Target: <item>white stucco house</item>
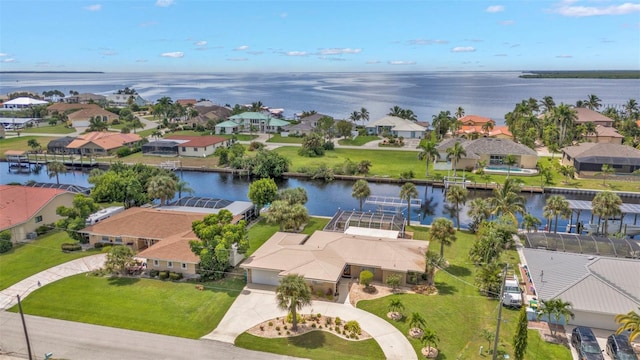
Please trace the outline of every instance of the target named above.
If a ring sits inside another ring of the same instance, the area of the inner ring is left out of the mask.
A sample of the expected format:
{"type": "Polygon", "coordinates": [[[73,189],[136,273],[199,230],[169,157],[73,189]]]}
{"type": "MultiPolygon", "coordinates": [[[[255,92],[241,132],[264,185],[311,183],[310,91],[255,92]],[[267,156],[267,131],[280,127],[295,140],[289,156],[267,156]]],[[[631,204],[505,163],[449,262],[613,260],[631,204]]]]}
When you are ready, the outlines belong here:
{"type": "Polygon", "coordinates": [[[413,121],[393,116],[385,116],[385,117],[370,123],[366,127],[367,133],[371,135],[378,135],[382,136],[386,133],[400,137],[401,136],[408,139],[415,139],[422,138],[426,132],[426,128],[413,121]]]}

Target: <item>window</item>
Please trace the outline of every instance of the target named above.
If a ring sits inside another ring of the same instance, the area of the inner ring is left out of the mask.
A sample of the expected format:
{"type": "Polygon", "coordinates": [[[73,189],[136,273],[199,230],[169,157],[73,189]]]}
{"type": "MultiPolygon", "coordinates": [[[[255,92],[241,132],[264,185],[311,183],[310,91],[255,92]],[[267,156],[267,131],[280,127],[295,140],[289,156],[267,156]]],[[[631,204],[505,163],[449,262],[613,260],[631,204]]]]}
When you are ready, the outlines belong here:
{"type": "Polygon", "coordinates": [[[115,242],[120,243],[122,243],[122,238],[120,236],[116,236],[118,237],[115,237],[115,242]]]}
{"type": "Polygon", "coordinates": [[[167,263],[167,267],[169,268],[173,268],[173,263],[172,261],[168,261],[167,263]]]}
{"type": "Polygon", "coordinates": [[[38,216],[35,218],[35,222],[38,223],[42,222],[43,221],[43,217],[42,216],[38,216]]]}
{"type": "Polygon", "coordinates": [[[159,266],[159,261],[157,260],[153,260],[153,264],[155,267],[159,266]]]}
{"type": "Polygon", "coordinates": [[[102,241],[104,242],[108,242],[110,241],[109,236],[102,236],[102,241]]]}
{"type": "Polygon", "coordinates": [[[181,266],[182,269],[186,270],[187,268],[187,264],[186,263],[182,263],[181,266]]]}
{"type": "Polygon", "coordinates": [[[194,152],[197,152],[198,150],[197,146],[196,148],[195,146],[193,149],[194,152]]]}
{"type": "Polygon", "coordinates": [[[186,152],[186,147],[182,147],[182,151],[185,152],[186,152]]]}

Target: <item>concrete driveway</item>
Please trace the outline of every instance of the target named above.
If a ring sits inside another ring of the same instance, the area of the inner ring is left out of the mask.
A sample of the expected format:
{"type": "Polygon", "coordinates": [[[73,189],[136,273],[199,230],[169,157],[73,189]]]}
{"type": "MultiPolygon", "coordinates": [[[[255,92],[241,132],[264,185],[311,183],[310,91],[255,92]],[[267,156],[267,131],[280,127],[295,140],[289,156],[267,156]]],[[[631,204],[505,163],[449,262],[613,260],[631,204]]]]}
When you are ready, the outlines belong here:
{"type": "Polygon", "coordinates": [[[73,260],[53,267],[31,276],[1,291],[0,292],[0,310],[5,310],[17,304],[17,300],[16,295],[20,295],[22,300],[32,292],[40,287],[61,279],[67,277],[97,269],[102,268],[106,259],[106,254],[98,254],[73,260]]]}
{"type": "MultiPolygon", "coordinates": [[[[615,331],[609,330],[600,329],[592,328],[592,330],[597,339],[599,345],[602,350],[606,350],[606,344],[608,336],[616,332],[615,331]]],[[[579,358],[576,350],[571,344],[571,332],[576,326],[570,325],[565,326],[567,338],[569,342],[572,355],[573,359],[579,360],[579,358]]],[[[603,354],[605,360],[613,359],[608,355],[607,356],[606,351],[603,354]]]]}
{"type": "MultiPolygon", "coordinates": [[[[214,331],[206,335],[202,339],[214,340],[233,344],[236,337],[250,328],[262,322],[279,317],[286,316],[287,312],[277,308],[275,297],[275,287],[250,285],[246,286],[227,312],[225,316],[214,331]]],[[[321,301],[313,301],[311,306],[304,308],[300,313],[318,313],[347,320],[357,320],[364,331],[368,332],[378,343],[382,349],[387,359],[409,360],[417,359],[415,351],[404,334],[399,331],[386,321],[374,315],[348,305],[321,301]]]]}

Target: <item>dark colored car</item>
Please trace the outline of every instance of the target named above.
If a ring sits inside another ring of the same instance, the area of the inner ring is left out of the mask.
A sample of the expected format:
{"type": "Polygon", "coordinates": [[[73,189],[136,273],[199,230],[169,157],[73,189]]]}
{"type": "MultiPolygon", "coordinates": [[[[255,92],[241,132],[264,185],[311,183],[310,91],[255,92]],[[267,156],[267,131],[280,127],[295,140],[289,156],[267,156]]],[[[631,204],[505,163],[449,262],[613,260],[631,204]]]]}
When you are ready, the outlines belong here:
{"type": "Polygon", "coordinates": [[[628,337],[623,334],[617,335],[613,334],[608,337],[606,347],[606,352],[612,359],[617,360],[637,360],[638,358],[635,354],[632,347],[630,346],[628,337]]]}
{"type": "Polygon", "coordinates": [[[580,360],[604,360],[604,356],[595,336],[590,328],[581,326],[579,326],[573,329],[571,339],[571,343],[577,351],[580,360]]]}

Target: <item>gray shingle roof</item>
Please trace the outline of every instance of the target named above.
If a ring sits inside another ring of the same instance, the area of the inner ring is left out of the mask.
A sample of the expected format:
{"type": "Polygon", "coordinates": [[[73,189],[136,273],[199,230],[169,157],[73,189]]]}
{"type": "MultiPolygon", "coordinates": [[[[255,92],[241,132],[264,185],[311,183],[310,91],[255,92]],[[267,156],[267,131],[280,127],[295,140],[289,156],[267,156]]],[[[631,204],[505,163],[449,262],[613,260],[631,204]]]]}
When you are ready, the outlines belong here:
{"type": "Polygon", "coordinates": [[[524,145],[515,142],[511,140],[494,138],[482,138],[470,141],[463,145],[467,153],[472,152],[480,155],[484,154],[503,155],[527,155],[536,156],[537,154],[534,150],[524,145]]]}
{"type": "Polygon", "coordinates": [[[596,163],[616,165],[640,165],[640,150],[634,148],[626,145],[621,145],[609,143],[582,143],[576,146],[571,146],[563,148],[562,151],[569,156],[583,163],[596,163]]]}

